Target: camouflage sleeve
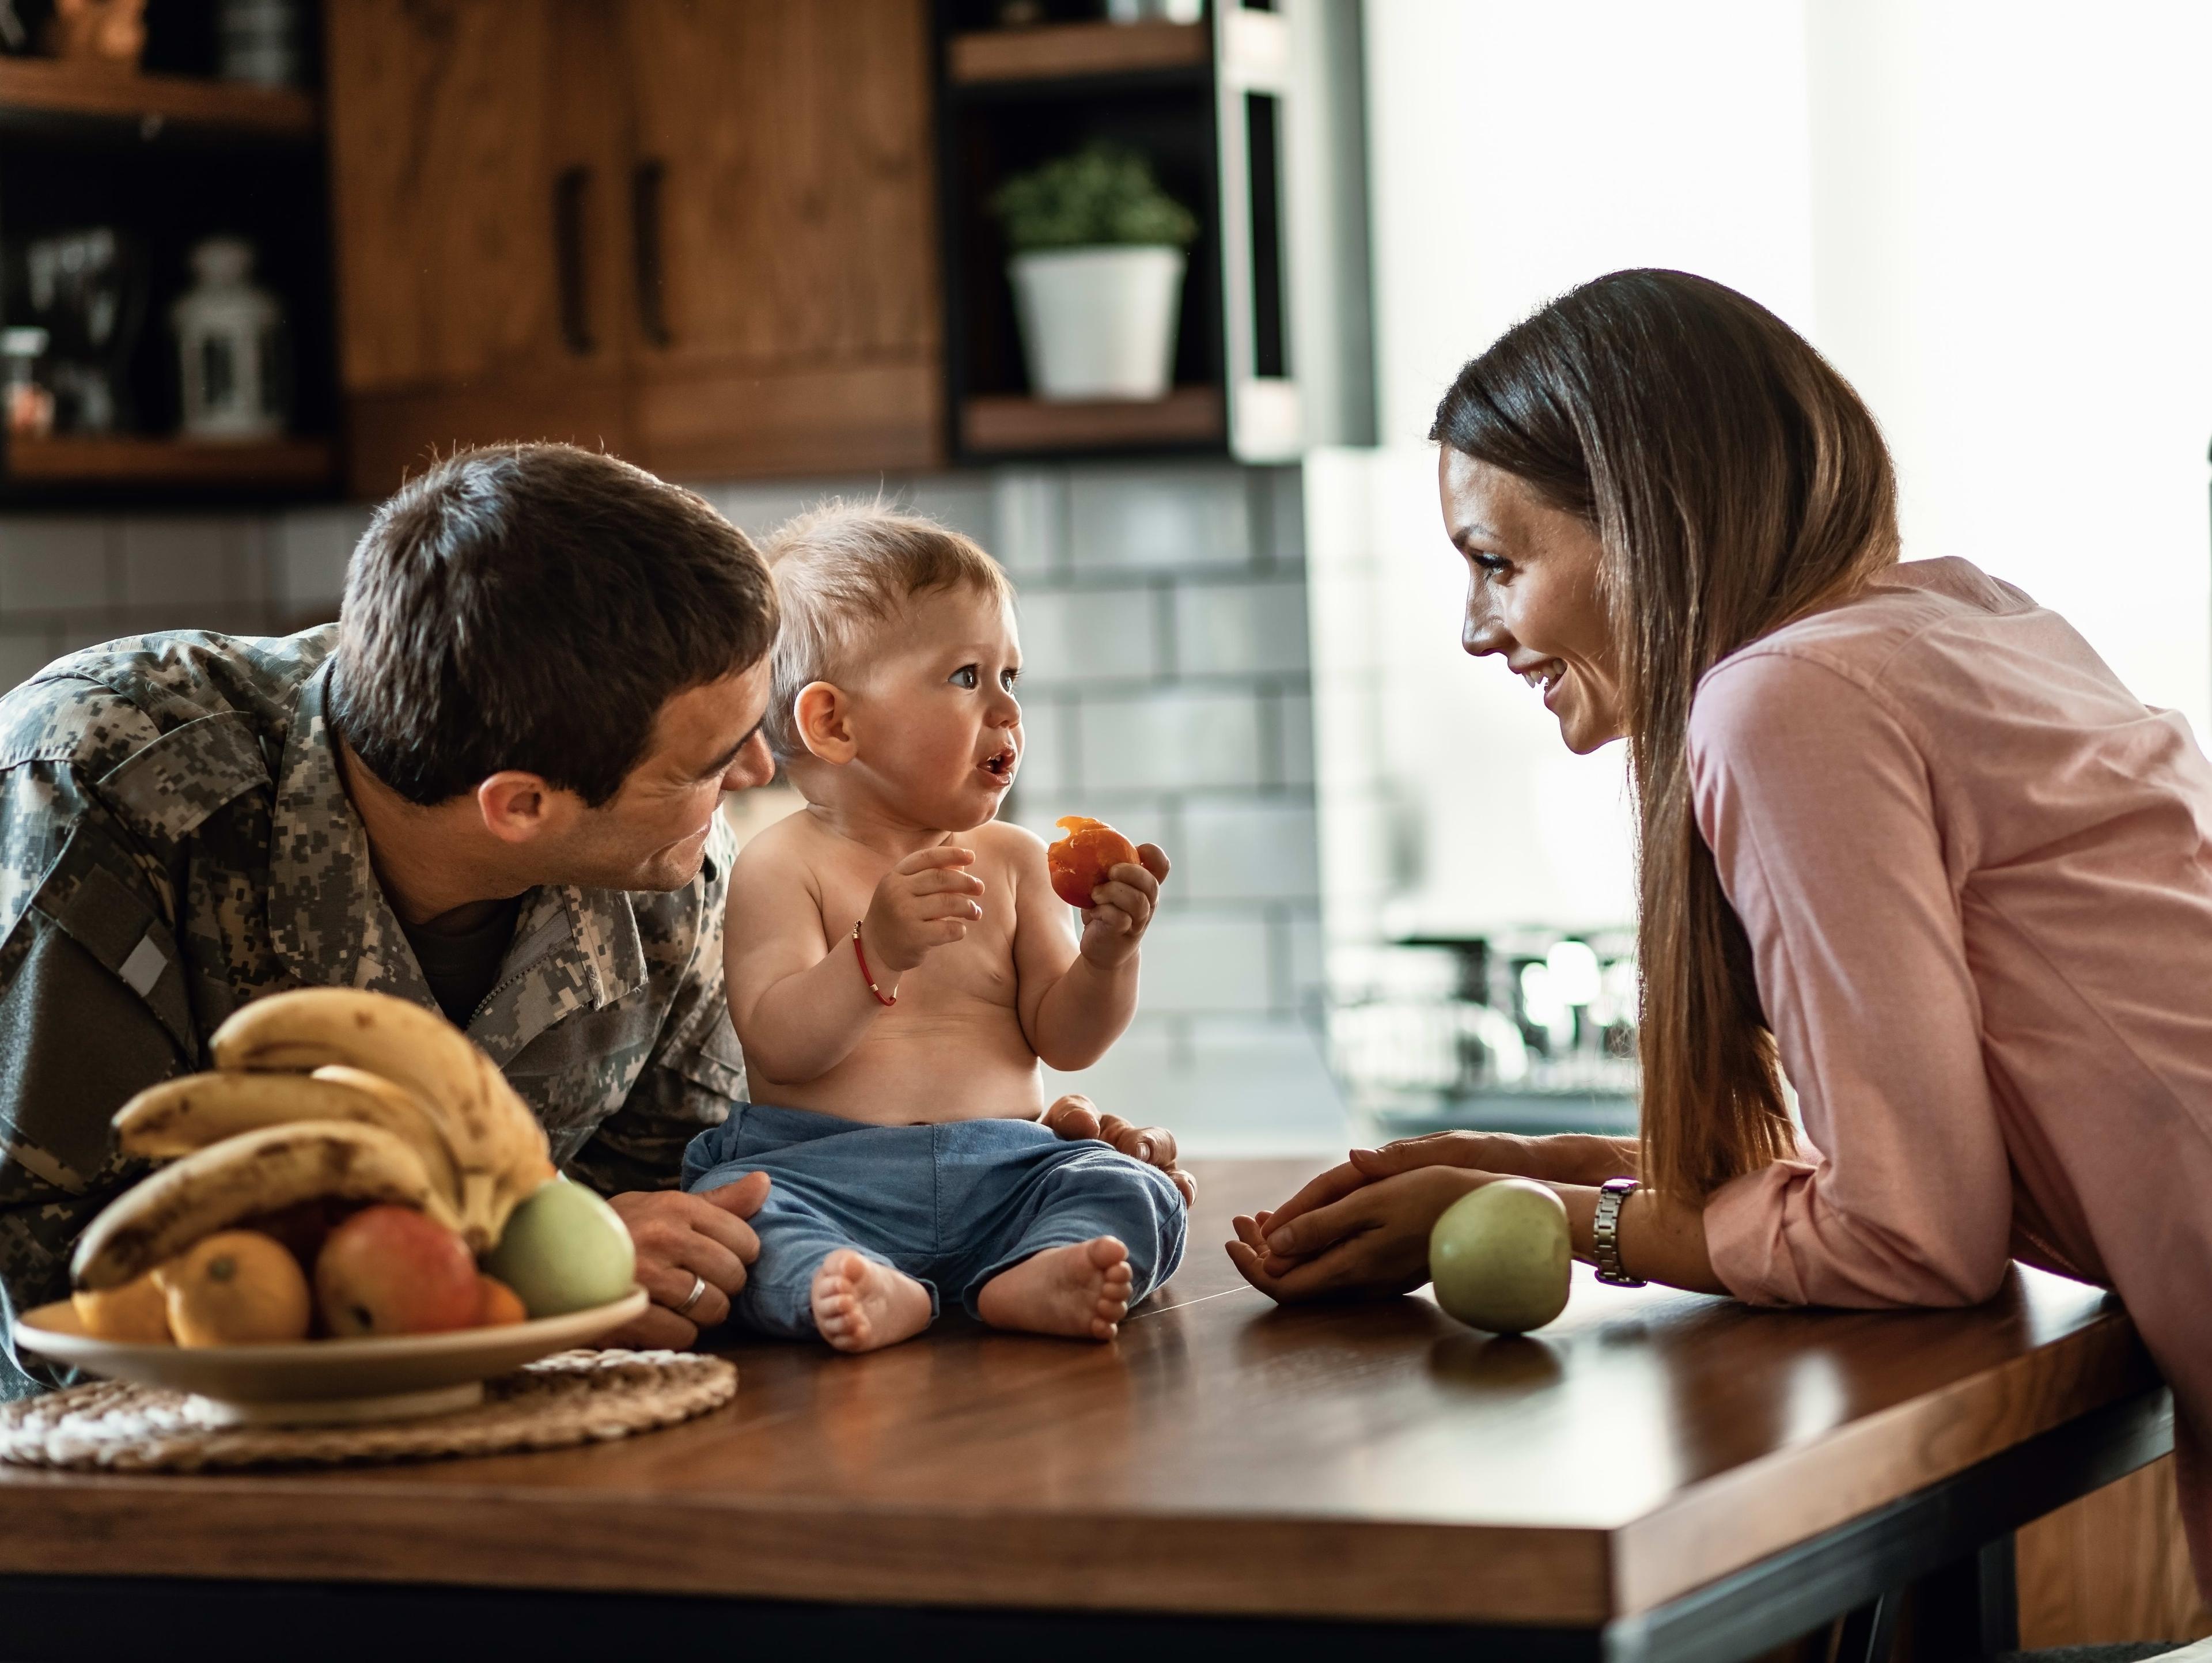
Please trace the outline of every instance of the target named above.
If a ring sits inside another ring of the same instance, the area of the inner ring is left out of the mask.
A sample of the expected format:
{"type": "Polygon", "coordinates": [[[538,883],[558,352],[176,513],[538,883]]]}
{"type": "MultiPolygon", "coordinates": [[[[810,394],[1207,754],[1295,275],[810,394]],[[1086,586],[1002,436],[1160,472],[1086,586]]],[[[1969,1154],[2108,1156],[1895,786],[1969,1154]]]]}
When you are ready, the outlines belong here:
{"type": "Polygon", "coordinates": [[[82,786],[71,763],[38,760],[0,771],[0,1393],[15,1396],[37,1384],[62,1383],[68,1373],[17,1349],[14,1325],[21,1311],[67,1296],[67,1262],[76,1235],[125,1181],[135,1177],[111,1152],[107,1123],[115,1108],[138,1089],[182,1071],[197,1053],[165,897],[149,875],[143,850],[82,786]]]}
{"type": "Polygon", "coordinates": [[[723,926],[730,859],[726,838],[719,828],[714,865],[684,950],[676,993],[646,1068],[621,1108],[608,1118],[568,1164],[569,1174],[604,1194],[675,1187],[680,1180],[683,1150],[694,1136],[724,1121],[732,1103],[745,1096],[745,1069],[724,992],[723,926]]]}

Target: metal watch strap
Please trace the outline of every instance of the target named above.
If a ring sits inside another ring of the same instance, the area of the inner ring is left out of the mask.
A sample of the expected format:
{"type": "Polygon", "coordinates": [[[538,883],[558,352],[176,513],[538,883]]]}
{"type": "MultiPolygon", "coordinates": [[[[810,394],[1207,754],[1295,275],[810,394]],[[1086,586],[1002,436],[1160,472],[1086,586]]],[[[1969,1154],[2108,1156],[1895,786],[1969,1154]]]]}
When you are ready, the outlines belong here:
{"type": "Polygon", "coordinates": [[[1607,1180],[1601,1186],[1593,1223],[1593,1253],[1598,1281],[1615,1286],[1637,1287],[1646,1285],[1645,1279],[1628,1276],[1624,1271],[1620,1255],[1619,1215],[1628,1196],[1638,1187],[1638,1180],[1627,1177],[1616,1177],[1607,1180]]]}

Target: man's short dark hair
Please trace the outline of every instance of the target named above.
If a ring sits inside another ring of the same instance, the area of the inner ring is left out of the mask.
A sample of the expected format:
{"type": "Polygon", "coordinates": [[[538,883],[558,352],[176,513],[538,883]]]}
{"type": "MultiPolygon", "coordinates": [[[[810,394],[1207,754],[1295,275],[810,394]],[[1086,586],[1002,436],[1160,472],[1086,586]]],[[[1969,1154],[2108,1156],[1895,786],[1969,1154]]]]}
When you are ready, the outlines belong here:
{"type": "Polygon", "coordinates": [[[465,452],[438,464],[383,503],[354,553],[348,574],[329,709],[338,732],[377,777],[408,799],[425,806],[454,798],[502,769],[529,771],[598,806],[611,798],[649,748],[658,713],[672,696],[757,665],[775,642],[778,610],[766,565],[746,536],[699,497],[625,463],[570,446],[535,444],[465,452]]]}

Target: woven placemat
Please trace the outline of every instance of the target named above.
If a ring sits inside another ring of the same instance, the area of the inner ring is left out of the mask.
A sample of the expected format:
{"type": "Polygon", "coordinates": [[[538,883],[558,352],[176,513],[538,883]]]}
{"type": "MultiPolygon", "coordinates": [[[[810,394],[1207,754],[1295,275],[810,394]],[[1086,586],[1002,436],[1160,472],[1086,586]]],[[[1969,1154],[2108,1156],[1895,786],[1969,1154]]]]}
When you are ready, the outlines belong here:
{"type": "Polygon", "coordinates": [[[359,1425],[252,1427],[217,1424],[203,1403],[182,1393],[117,1381],[95,1381],[0,1405],[0,1460],[46,1467],[117,1472],[193,1472],[261,1466],[315,1466],[427,1460],[556,1448],[675,1425],[726,1403],[737,1392],[737,1370],[724,1358],[665,1350],[586,1350],[559,1353],[485,1382],[486,1400],[471,1408],[418,1419],[359,1425]]]}

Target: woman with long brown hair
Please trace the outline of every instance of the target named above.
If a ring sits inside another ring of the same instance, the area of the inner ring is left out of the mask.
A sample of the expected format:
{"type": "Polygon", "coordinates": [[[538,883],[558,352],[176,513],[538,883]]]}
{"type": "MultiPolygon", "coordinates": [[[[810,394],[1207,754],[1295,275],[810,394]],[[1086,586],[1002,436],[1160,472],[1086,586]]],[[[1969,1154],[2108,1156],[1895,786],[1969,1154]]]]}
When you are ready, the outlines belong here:
{"type": "Polygon", "coordinates": [[[1448,1133],[1358,1152],[1273,1213],[1238,1220],[1230,1254],[1253,1284],[1280,1300],[1405,1290],[1425,1282],[1428,1231],[1451,1201],[1504,1174],[1548,1182],[1567,1205],[1576,1252],[1613,1280],[1650,1279],[1771,1305],[1966,1305],[1993,1296],[2014,1259],[2117,1289],[2177,1393],[2185,1508],[2199,1564],[2212,1563],[2212,1508],[2200,1466],[2212,1423],[2212,770],[2180,717],[2144,707],[2060,616],[1956,558],[1899,562],[1893,470],[1875,422],[1847,383],[1780,319],[1722,285],[1650,270],[1601,277],[1520,324],[1462,371],[1438,409],[1439,479],[1447,530],[1470,570],[1464,650],[1499,658],[1537,689],[1577,753],[1625,737],[1638,822],[1641,1138],[1448,1133]]]}

